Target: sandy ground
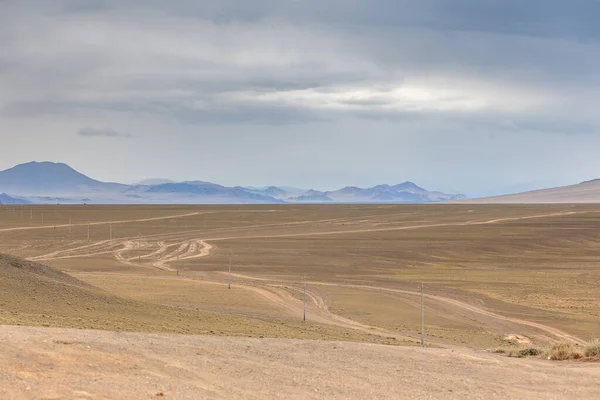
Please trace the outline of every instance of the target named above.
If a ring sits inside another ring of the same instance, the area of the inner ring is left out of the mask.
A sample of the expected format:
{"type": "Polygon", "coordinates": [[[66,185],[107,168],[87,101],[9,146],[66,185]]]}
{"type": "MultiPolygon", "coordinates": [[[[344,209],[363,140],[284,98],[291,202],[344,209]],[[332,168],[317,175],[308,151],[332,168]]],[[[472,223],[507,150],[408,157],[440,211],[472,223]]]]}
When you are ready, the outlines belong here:
{"type": "Polygon", "coordinates": [[[21,399],[88,399],[161,398],[182,399],[324,399],[492,399],[597,399],[600,365],[589,363],[561,363],[532,359],[511,359],[490,354],[465,350],[427,349],[338,342],[167,335],[5,326],[0,326],[0,394],[2,398],[21,399]]]}

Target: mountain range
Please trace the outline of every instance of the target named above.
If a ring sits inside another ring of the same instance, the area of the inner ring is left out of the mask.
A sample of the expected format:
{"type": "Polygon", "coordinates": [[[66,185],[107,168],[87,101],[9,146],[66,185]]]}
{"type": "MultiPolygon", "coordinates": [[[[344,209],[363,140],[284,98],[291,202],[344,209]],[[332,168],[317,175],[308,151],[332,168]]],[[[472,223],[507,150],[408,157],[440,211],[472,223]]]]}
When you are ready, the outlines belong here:
{"type": "Polygon", "coordinates": [[[37,203],[147,204],[271,204],[296,203],[423,203],[465,200],[465,196],[458,194],[448,194],[424,189],[409,181],[395,185],[380,185],[369,188],[347,187],[332,191],[305,190],[286,186],[250,187],[237,186],[229,187],[205,181],[191,181],[177,182],[166,179],[155,179],[147,180],[131,185],[95,180],[62,163],[42,162],[29,162],[0,172],[0,193],[6,193],[0,200],[4,204],[13,203],[19,201],[37,203]]]}

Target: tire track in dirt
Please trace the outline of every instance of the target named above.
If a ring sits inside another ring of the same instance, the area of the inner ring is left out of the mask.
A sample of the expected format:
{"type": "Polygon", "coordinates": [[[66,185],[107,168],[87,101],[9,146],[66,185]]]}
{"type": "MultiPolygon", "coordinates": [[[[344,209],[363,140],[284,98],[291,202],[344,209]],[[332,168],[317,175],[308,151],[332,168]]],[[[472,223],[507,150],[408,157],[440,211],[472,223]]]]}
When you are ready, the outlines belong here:
{"type": "Polygon", "coordinates": [[[211,241],[218,241],[240,239],[275,238],[296,237],[319,236],[360,233],[384,232],[406,230],[422,229],[427,228],[441,227],[462,226],[483,225],[522,220],[572,215],[579,213],[574,211],[564,212],[517,217],[510,217],[498,219],[482,221],[474,221],[432,224],[416,225],[402,226],[382,228],[375,228],[348,230],[342,230],[322,232],[293,233],[289,234],[272,234],[245,236],[228,237],[208,239],[204,240],[211,241]]]}
{"type": "MultiPolygon", "coordinates": [[[[402,226],[379,228],[374,228],[347,230],[341,230],[321,232],[292,233],[288,234],[243,235],[227,237],[219,237],[207,239],[195,239],[203,241],[203,246],[207,246],[208,242],[241,239],[275,238],[296,237],[319,236],[342,234],[363,233],[393,231],[431,228],[436,227],[461,226],[482,225],[522,220],[560,216],[573,215],[581,212],[571,211],[542,214],[529,216],[509,217],[484,221],[473,221],[445,223],[402,226]]],[[[187,233],[200,232],[197,230],[161,234],[149,235],[143,238],[154,238],[158,240],[166,240],[187,233]]],[[[175,216],[152,218],[148,219],[121,221],[121,223],[146,221],[174,218],[181,218],[193,215],[206,214],[204,213],[192,213],[175,216]]],[[[61,252],[55,252],[31,258],[29,260],[50,260],[55,259],[57,254],[61,252]]],[[[256,225],[234,228],[224,228],[233,230],[252,227],[271,226],[289,226],[297,223],[285,223],[281,224],[256,225]]],[[[84,257],[95,255],[94,253],[85,253],[80,256],[84,257]]],[[[311,222],[320,222],[338,220],[338,219],[310,221],[311,222]]],[[[83,246],[79,249],[95,246],[95,244],[83,246]]],[[[95,224],[111,224],[111,222],[100,222],[95,224]]],[[[134,237],[120,239],[125,240],[133,239],[134,237]]],[[[108,241],[96,242],[99,243],[105,243],[108,241]]],[[[76,249],[64,250],[67,251],[73,251],[76,249]]],[[[203,253],[202,257],[209,255],[203,253]]],[[[10,228],[9,230],[16,229],[22,228],[10,228]]],[[[107,254],[104,252],[95,254],[107,254]]],[[[34,226],[30,229],[37,229],[34,226]]]]}
{"type": "MultiPolygon", "coordinates": [[[[509,217],[483,221],[474,221],[416,225],[394,227],[331,231],[323,232],[241,236],[206,239],[194,239],[181,243],[175,252],[167,254],[167,249],[179,243],[168,245],[160,245],[158,250],[148,254],[145,258],[160,256],[149,264],[155,267],[166,271],[175,272],[167,265],[175,261],[200,258],[209,256],[213,246],[207,242],[240,239],[319,236],[352,233],[361,233],[419,229],[437,227],[483,225],[522,220],[572,215],[578,212],[572,211],[516,217],[509,217]]],[[[443,302],[454,307],[500,321],[509,322],[538,329],[561,339],[581,344],[585,343],[582,339],[548,326],[534,322],[500,315],[484,309],[453,299],[441,296],[425,295],[427,299],[443,302]]],[[[283,290],[277,288],[283,284],[291,284],[295,282],[278,281],[274,282],[264,279],[259,279],[239,274],[231,275],[268,285],[272,291],[274,287],[280,293],[274,294],[265,288],[259,289],[251,285],[245,285],[272,301],[277,297],[277,301],[286,308],[294,312],[298,311],[298,300],[289,294],[285,295],[283,290]]],[[[376,327],[368,326],[332,313],[322,298],[312,291],[309,296],[321,314],[323,319],[332,323],[363,330],[372,333],[378,332],[390,336],[395,334],[376,327]]],[[[411,291],[364,285],[356,285],[319,282],[311,282],[311,285],[332,286],[369,290],[383,291],[414,296],[421,296],[420,292],[411,291]]],[[[122,243],[123,247],[115,252],[115,258],[118,262],[129,265],[139,265],[124,257],[123,253],[133,250],[134,242],[130,240],[122,243]]],[[[90,245],[71,250],[78,250],[95,247],[90,245]]],[[[184,216],[196,215],[199,213],[192,213],[184,216]]],[[[105,240],[94,245],[106,243],[105,240]]]]}
{"type": "Polygon", "coordinates": [[[6,228],[0,229],[0,233],[5,232],[46,229],[64,228],[82,226],[86,226],[113,225],[130,223],[135,222],[148,222],[161,220],[182,218],[199,215],[206,214],[210,212],[193,212],[195,213],[180,214],[168,216],[147,218],[126,220],[107,221],[99,222],[53,225],[20,227],[6,228]]]}
{"type": "Polygon", "coordinates": [[[172,271],[177,271],[167,266],[172,262],[189,260],[209,256],[213,246],[209,244],[205,241],[200,239],[194,239],[187,243],[187,251],[180,255],[173,256],[172,254],[162,258],[152,264],[156,267],[161,269],[166,268],[172,271]]]}
{"type": "MultiPolygon", "coordinates": [[[[354,329],[370,334],[374,334],[385,337],[392,337],[399,340],[415,341],[415,339],[408,336],[402,335],[396,332],[375,326],[364,324],[358,321],[341,316],[331,312],[327,303],[322,296],[311,290],[306,290],[307,299],[315,305],[318,311],[325,319],[317,322],[323,322],[342,327],[354,329]]],[[[303,294],[305,290],[292,286],[288,286],[287,288],[299,293],[303,294]]],[[[292,299],[302,304],[302,302],[292,297],[292,299]]],[[[314,315],[311,315],[311,319],[313,319],[314,315]]]]}
{"type": "MultiPolygon", "coordinates": [[[[28,258],[28,260],[32,261],[53,260],[51,259],[67,258],[63,256],[68,256],[86,249],[91,249],[97,247],[102,246],[110,242],[107,240],[103,240],[105,241],[96,242],[77,247],[58,250],[44,255],[36,256],[28,258]]],[[[86,256],[91,253],[84,253],[80,256],[86,256]]],[[[77,241],[72,244],[77,244],[81,241],[77,241]]]]}
{"type": "MultiPolygon", "coordinates": [[[[550,334],[559,339],[583,345],[587,342],[580,338],[549,326],[534,322],[517,318],[504,316],[464,302],[446,297],[426,294],[423,296],[427,299],[445,303],[459,309],[467,311],[500,321],[509,322],[534,328],[550,334]]],[[[365,285],[346,284],[315,281],[310,281],[309,285],[348,288],[395,293],[414,296],[421,296],[420,292],[365,285]]],[[[287,284],[292,285],[296,283],[291,281],[277,281],[261,278],[254,278],[247,275],[232,273],[232,276],[251,281],[261,282],[262,284],[271,286],[276,285],[287,284]]],[[[315,304],[320,308],[325,308],[320,301],[315,300],[315,304]]],[[[225,274],[225,272],[217,271],[221,274],[225,274]]]]}

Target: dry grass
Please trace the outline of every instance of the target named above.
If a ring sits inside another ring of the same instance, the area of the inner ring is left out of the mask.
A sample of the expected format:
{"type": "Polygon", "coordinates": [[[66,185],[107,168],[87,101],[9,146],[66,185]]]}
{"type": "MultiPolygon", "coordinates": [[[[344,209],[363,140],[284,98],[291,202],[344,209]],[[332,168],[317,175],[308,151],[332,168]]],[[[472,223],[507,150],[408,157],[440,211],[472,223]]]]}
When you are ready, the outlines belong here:
{"type": "Polygon", "coordinates": [[[577,346],[571,343],[562,342],[552,346],[548,352],[548,358],[552,360],[558,361],[573,360],[577,360],[583,358],[584,354],[582,350],[577,346]]]}
{"type": "Polygon", "coordinates": [[[600,358],[600,340],[598,339],[594,339],[588,343],[585,348],[584,353],[586,357],[593,358],[600,358]]]}
{"type": "Polygon", "coordinates": [[[514,358],[518,358],[535,357],[543,355],[544,351],[534,347],[529,347],[525,348],[497,348],[491,351],[491,353],[504,355],[508,357],[514,358]]]}

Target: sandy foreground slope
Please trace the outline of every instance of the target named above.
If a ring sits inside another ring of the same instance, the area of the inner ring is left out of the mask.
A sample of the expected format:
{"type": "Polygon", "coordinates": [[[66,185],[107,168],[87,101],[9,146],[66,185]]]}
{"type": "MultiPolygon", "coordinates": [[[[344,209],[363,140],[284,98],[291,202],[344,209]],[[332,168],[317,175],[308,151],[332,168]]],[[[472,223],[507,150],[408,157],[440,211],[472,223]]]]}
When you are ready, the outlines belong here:
{"type": "Polygon", "coordinates": [[[479,399],[501,398],[506,399],[597,399],[600,365],[591,363],[560,363],[534,359],[511,359],[486,353],[464,350],[430,349],[338,342],[169,335],[5,326],[0,326],[0,397],[8,399],[138,399],[149,398],[194,399],[323,399],[438,399],[442,398],[479,399]]]}

